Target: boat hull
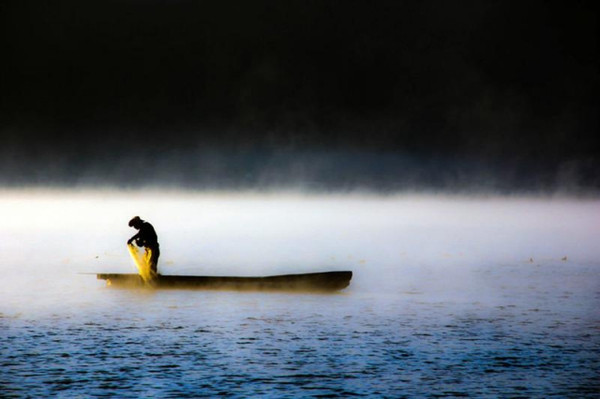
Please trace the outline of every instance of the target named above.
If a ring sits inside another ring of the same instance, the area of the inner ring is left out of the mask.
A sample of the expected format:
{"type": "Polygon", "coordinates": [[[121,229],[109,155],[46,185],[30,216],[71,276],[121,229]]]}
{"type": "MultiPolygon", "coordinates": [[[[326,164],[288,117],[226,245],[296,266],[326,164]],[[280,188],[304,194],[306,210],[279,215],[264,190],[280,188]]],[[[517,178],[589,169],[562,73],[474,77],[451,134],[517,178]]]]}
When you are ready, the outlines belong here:
{"type": "Polygon", "coordinates": [[[106,280],[108,285],[119,287],[148,287],[160,289],[192,289],[233,290],[284,291],[336,291],[346,288],[349,284],[352,277],[352,271],[335,271],[329,272],[281,275],[262,277],[243,277],[160,275],[150,284],[146,284],[139,274],[119,274],[113,273],[97,274],[97,279],[106,280]]]}

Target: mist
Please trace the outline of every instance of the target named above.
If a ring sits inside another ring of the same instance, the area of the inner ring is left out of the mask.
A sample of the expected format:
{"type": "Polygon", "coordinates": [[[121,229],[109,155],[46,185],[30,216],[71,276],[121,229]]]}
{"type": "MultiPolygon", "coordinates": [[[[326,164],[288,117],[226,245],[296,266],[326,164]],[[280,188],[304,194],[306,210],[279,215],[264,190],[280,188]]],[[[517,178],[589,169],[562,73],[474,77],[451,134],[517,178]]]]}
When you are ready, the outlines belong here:
{"type": "Polygon", "coordinates": [[[56,7],[41,8],[24,0],[3,4],[3,31],[0,41],[6,58],[0,67],[3,89],[0,95],[0,185],[12,187],[161,187],[200,190],[269,190],[302,188],[318,192],[364,190],[385,193],[411,190],[460,193],[546,194],[597,195],[600,186],[597,99],[597,23],[592,3],[531,2],[522,4],[473,1],[451,6],[434,0],[413,4],[391,1],[335,7],[330,3],[294,1],[281,5],[269,1],[220,3],[183,1],[168,3],[151,1],[81,2],[66,0],[56,7]]]}
{"type": "Polygon", "coordinates": [[[5,155],[0,161],[0,182],[5,188],[33,187],[84,189],[155,189],[201,191],[303,191],[309,193],[336,193],[370,192],[374,194],[399,194],[411,192],[488,195],[563,195],[575,197],[598,195],[600,187],[597,158],[539,160],[516,157],[492,157],[425,154],[397,151],[358,149],[304,149],[291,146],[242,148],[194,146],[173,149],[157,147],[151,150],[130,143],[103,149],[95,154],[75,149],[71,154],[59,154],[41,149],[27,156],[18,156],[5,148],[5,155]]]}
{"type": "Polygon", "coordinates": [[[415,397],[446,396],[505,397],[596,397],[598,391],[600,218],[597,16],[595,2],[418,1],[333,2],[321,1],[82,1],[62,0],[46,4],[25,0],[0,3],[0,254],[0,384],[9,396],[214,397],[324,396],[415,397]],[[257,276],[350,270],[354,274],[348,288],[334,294],[142,289],[119,289],[95,278],[97,273],[137,273],[125,243],[136,232],[126,224],[135,215],[153,224],[160,243],[159,273],[164,275],[257,276]]]}
{"type": "MultiPolygon", "coordinates": [[[[163,274],[254,276],[352,269],[354,276],[348,292],[362,295],[372,293],[396,295],[414,291],[429,296],[461,301],[467,298],[493,301],[503,285],[524,284],[522,273],[529,273],[557,284],[574,264],[592,266],[600,254],[595,241],[598,234],[600,206],[597,200],[444,196],[408,194],[383,196],[364,194],[315,195],[290,192],[267,193],[151,191],[101,191],[13,190],[2,193],[2,221],[3,284],[8,301],[22,302],[19,307],[38,306],[47,301],[36,293],[70,284],[101,287],[92,276],[77,273],[133,273],[135,269],[124,244],[134,231],[127,227],[127,221],[136,214],[151,222],[158,232],[161,249],[159,272],[163,274]]],[[[575,278],[571,291],[586,290],[598,285],[596,279],[585,281],[575,278]]]]}
{"type": "Polygon", "coordinates": [[[287,191],[96,190],[8,189],[0,194],[0,273],[0,342],[0,357],[5,366],[0,381],[13,392],[70,392],[127,394],[184,392],[194,394],[224,392],[241,394],[273,392],[270,384],[283,380],[283,389],[302,394],[343,388],[368,395],[377,392],[425,396],[432,391],[516,393],[596,395],[598,305],[600,284],[598,272],[600,201],[594,198],[576,199],[567,197],[342,193],[321,194],[287,191]],[[119,289],[96,279],[96,273],[137,273],[125,241],[136,232],[126,224],[136,214],[154,225],[162,249],[157,271],[164,275],[226,276],[261,276],[347,270],[354,272],[348,288],[333,294],[139,289],[119,289]],[[107,385],[97,375],[118,378],[119,384],[107,385]],[[421,375],[431,379],[428,385],[413,382],[421,375]],[[48,382],[48,375],[59,375],[58,382],[48,382]],[[536,382],[523,387],[520,379],[536,382]]]}

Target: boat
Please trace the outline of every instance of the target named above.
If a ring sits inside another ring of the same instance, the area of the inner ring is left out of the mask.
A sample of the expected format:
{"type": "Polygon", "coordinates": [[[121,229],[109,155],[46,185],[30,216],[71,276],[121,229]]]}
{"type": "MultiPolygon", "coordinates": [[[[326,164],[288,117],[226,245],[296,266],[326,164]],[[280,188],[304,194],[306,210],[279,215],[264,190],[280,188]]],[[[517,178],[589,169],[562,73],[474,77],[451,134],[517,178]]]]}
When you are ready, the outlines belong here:
{"type": "Polygon", "coordinates": [[[146,283],[139,274],[101,273],[97,274],[97,279],[106,281],[109,286],[130,288],[141,287],[147,287],[161,289],[188,289],[262,291],[306,291],[329,292],[341,290],[349,286],[353,274],[352,271],[330,271],[314,273],[279,275],[260,277],[201,276],[171,275],[159,275],[150,283],[146,283]]]}

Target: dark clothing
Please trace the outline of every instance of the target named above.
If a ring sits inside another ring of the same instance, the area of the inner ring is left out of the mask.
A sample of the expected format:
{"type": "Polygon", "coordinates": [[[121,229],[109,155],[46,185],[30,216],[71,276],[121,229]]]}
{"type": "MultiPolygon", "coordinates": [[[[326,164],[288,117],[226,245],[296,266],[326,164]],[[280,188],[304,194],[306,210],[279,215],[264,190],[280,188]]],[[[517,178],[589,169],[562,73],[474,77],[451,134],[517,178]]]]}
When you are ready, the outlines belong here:
{"type": "Polygon", "coordinates": [[[129,242],[135,241],[139,247],[148,247],[153,248],[158,247],[157,235],[153,227],[149,222],[142,222],[138,233],[133,236],[129,239],[129,242]]]}
{"type": "Polygon", "coordinates": [[[133,236],[128,240],[128,243],[135,242],[137,246],[141,247],[145,247],[146,249],[151,251],[151,256],[149,260],[149,265],[151,270],[155,273],[157,273],[157,267],[158,259],[160,254],[159,245],[157,239],[157,235],[152,225],[148,222],[142,221],[139,227],[139,232],[133,236]]]}
{"type": "Polygon", "coordinates": [[[160,257],[160,252],[158,244],[154,248],[148,247],[146,247],[146,251],[150,250],[151,254],[150,258],[148,262],[150,268],[153,273],[154,274],[158,274],[157,270],[157,266],[159,255],[160,257]]]}

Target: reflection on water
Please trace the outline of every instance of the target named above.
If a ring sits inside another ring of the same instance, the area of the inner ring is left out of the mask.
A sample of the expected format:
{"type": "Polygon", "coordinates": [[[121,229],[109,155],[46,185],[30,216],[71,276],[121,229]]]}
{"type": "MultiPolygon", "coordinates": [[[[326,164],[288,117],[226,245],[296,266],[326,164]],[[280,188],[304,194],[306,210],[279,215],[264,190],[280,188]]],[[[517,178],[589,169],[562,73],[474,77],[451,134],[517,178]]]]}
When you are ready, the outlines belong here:
{"type": "Polygon", "coordinates": [[[600,367],[600,250],[596,244],[600,226],[599,202],[439,198],[429,197],[361,198],[191,195],[169,196],[99,194],[35,195],[7,193],[2,197],[0,241],[2,279],[0,283],[0,384],[3,396],[42,396],[187,397],[226,395],[236,396],[309,397],[361,395],[387,397],[461,396],[522,397],[596,397],[600,367]],[[186,291],[114,290],[82,272],[135,272],[124,243],[130,234],[127,221],[136,214],[154,221],[165,257],[159,268],[170,273],[244,275],[351,269],[356,273],[349,289],[333,295],[186,291]]]}

